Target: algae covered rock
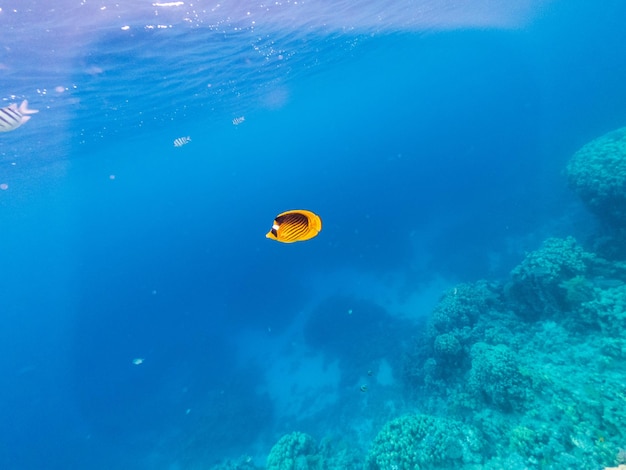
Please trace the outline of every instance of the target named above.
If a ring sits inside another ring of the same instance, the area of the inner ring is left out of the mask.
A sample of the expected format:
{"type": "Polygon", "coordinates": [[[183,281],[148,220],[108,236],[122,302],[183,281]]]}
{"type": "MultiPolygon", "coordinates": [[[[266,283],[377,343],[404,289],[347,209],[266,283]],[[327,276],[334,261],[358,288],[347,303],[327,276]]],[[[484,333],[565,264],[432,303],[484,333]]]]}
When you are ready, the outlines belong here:
{"type": "Polygon", "coordinates": [[[416,469],[425,470],[439,468],[453,468],[462,464],[480,463],[483,441],[478,431],[473,427],[457,421],[423,414],[401,416],[387,423],[376,437],[368,456],[367,468],[371,470],[388,469],[416,469]]]}
{"type": "Polygon", "coordinates": [[[626,126],[608,133],[588,143],[575,153],[568,164],[566,170],[567,177],[570,185],[588,207],[594,213],[603,221],[622,227],[626,226],[626,126]]]}

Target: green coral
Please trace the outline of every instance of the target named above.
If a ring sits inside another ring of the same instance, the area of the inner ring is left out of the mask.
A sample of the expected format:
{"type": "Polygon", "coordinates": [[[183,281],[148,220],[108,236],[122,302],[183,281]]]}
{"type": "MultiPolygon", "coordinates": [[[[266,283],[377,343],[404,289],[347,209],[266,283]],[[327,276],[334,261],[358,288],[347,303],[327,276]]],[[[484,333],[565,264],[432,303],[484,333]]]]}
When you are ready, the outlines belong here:
{"type": "Polygon", "coordinates": [[[369,453],[367,463],[370,470],[387,469],[414,469],[425,470],[439,468],[452,468],[457,465],[481,462],[481,452],[483,445],[483,441],[477,430],[471,426],[453,420],[422,414],[401,416],[387,423],[376,437],[369,453]]]}
{"type": "Polygon", "coordinates": [[[626,224],[626,126],[608,133],[588,143],[575,153],[568,164],[566,170],[567,177],[570,185],[592,212],[599,216],[602,220],[622,226],[626,224]]]}

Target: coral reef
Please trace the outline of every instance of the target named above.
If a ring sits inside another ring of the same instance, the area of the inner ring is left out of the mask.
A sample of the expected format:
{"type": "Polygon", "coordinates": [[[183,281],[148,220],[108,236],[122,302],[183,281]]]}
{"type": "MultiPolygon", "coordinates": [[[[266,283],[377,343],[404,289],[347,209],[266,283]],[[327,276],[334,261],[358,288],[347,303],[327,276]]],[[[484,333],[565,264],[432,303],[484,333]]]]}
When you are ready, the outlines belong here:
{"type": "MultiPolygon", "coordinates": [[[[454,289],[445,294],[434,311],[428,331],[419,335],[405,365],[405,380],[422,413],[460,419],[479,431],[487,443],[483,448],[483,469],[522,468],[560,469],[565,468],[598,468],[620,462],[615,458],[626,439],[626,433],[619,423],[626,419],[626,398],[621,367],[626,359],[626,274],[622,263],[603,259],[583,249],[573,238],[547,240],[539,250],[532,252],[512,271],[510,280],[503,285],[480,283],[463,286],[463,293],[490,293],[454,299],[454,289]]],[[[470,464],[457,464],[455,468],[473,469],[470,464]]]]}
{"type": "Polygon", "coordinates": [[[499,303],[499,295],[493,287],[485,281],[481,281],[473,284],[460,284],[445,293],[434,310],[431,317],[429,327],[431,336],[435,336],[442,333],[447,333],[453,330],[461,330],[466,327],[472,327],[476,322],[482,313],[490,309],[495,305],[499,303]]]}
{"type": "Polygon", "coordinates": [[[626,226],[626,128],[620,128],[604,135],[588,143],[575,153],[568,164],[566,170],[567,177],[572,188],[591,211],[597,215],[603,222],[622,227],[626,226]]]}
{"type": "Polygon", "coordinates": [[[593,263],[595,256],[583,250],[573,237],[568,237],[564,239],[556,238],[547,239],[540,249],[527,254],[525,258],[511,273],[511,280],[505,288],[509,300],[515,304],[515,311],[521,316],[530,320],[556,315],[568,310],[575,301],[580,300],[572,293],[578,286],[585,281],[584,275],[588,272],[589,265],[593,263]]]}
{"type": "Polygon", "coordinates": [[[469,388],[503,411],[521,410],[527,397],[530,384],[528,377],[523,376],[520,370],[519,362],[511,349],[503,344],[492,346],[485,343],[476,343],[471,349],[472,365],[468,381],[469,388]]]}
{"type": "Polygon", "coordinates": [[[380,432],[374,441],[368,457],[368,469],[372,470],[385,469],[416,469],[425,470],[439,468],[452,468],[459,464],[466,463],[481,463],[481,451],[484,444],[479,432],[471,426],[455,421],[443,418],[421,414],[401,416],[387,423],[380,432]]]}
{"type": "Polygon", "coordinates": [[[624,463],[626,404],[623,368],[626,357],[626,265],[618,261],[610,261],[584,249],[572,238],[549,238],[539,249],[528,254],[512,271],[509,280],[502,284],[482,281],[459,285],[445,292],[426,326],[418,334],[405,358],[404,375],[408,405],[403,414],[383,425],[372,443],[365,461],[356,457],[353,449],[345,448],[343,452],[335,445],[315,446],[310,436],[294,433],[283,438],[273,449],[267,468],[280,469],[356,468],[379,469],[418,469],[455,468],[465,470],[605,468],[624,463]]]}
{"type": "Polygon", "coordinates": [[[325,437],[318,446],[313,438],[309,434],[298,432],[293,432],[282,437],[272,448],[267,460],[267,470],[341,470],[347,468],[358,468],[362,466],[362,457],[344,440],[325,437]]]}
{"type": "Polygon", "coordinates": [[[431,317],[426,330],[414,344],[407,356],[419,358],[427,357],[427,360],[405,360],[404,374],[407,382],[418,388],[422,385],[434,390],[442,390],[450,383],[465,379],[472,366],[471,349],[476,342],[484,339],[485,330],[490,328],[484,323],[484,319],[497,314],[501,308],[502,289],[498,285],[482,281],[472,284],[461,284],[449,290],[442,296],[431,317]]]}
{"type": "Polygon", "coordinates": [[[314,440],[309,434],[298,432],[293,432],[282,437],[272,448],[267,460],[267,470],[305,470],[318,468],[319,460],[316,450],[316,445],[314,440]]]}
{"type": "MultiPolygon", "coordinates": [[[[366,468],[370,470],[455,468],[465,470],[539,469],[560,470],[564,468],[621,470],[626,462],[626,429],[626,392],[623,368],[626,358],[626,263],[618,258],[606,258],[606,253],[626,253],[618,231],[626,232],[626,127],[597,139],[579,150],[568,165],[567,174],[571,185],[600,220],[621,228],[597,245],[613,247],[603,253],[587,251],[572,237],[547,239],[538,250],[528,253],[503,284],[483,281],[458,285],[444,293],[428,321],[405,355],[403,380],[407,391],[408,411],[383,425],[372,443],[365,461],[356,457],[353,449],[328,442],[317,447],[310,436],[296,432],[283,437],[273,448],[267,463],[270,469],[366,468]]],[[[389,338],[400,337],[398,328],[385,325],[390,316],[380,307],[338,299],[324,305],[305,330],[306,341],[340,358],[346,366],[360,366],[386,355],[389,338]],[[360,357],[354,346],[362,336],[386,338],[360,357]],[[356,305],[360,316],[345,315],[337,320],[337,311],[344,312],[356,305]],[[346,343],[345,329],[355,336],[346,343]]]]}
{"type": "Polygon", "coordinates": [[[585,320],[589,325],[598,326],[607,337],[611,337],[620,338],[626,330],[626,283],[618,286],[605,289],[594,288],[595,299],[581,304],[579,311],[581,318],[585,320]]]}
{"type": "Polygon", "coordinates": [[[307,434],[300,432],[293,432],[280,438],[271,450],[267,460],[267,470],[291,470],[295,469],[302,470],[317,468],[318,461],[317,450],[317,446],[314,439],[307,434]]]}

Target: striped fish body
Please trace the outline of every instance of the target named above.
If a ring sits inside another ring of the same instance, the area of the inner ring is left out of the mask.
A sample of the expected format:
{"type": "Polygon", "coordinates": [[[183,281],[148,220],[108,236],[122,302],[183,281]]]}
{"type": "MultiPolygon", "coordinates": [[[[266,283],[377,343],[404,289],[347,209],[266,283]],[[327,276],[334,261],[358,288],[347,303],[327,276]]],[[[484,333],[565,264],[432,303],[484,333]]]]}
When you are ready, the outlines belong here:
{"type": "Polygon", "coordinates": [[[191,142],[191,140],[190,136],[185,136],[187,137],[180,137],[174,140],[174,146],[177,147],[181,147],[191,142]]]}
{"type": "Polygon", "coordinates": [[[0,109],[0,132],[8,132],[16,129],[23,124],[22,115],[15,104],[11,104],[11,105],[0,109]]]}
{"type": "Polygon", "coordinates": [[[318,235],[321,230],[322,226],[321,218],[317,215],[310,211],[304,210],[291,210],[279,214],[275,219],[272,228],[266,235],[266,237],[283,243],[291,243],[308,240],[318,235]]]}
{"type": "Polygon", "coordinates": [[[14,103],[13,103],[6,107],[0,108],[0,132],[8,132],[16,129],[28,121],[30,118],[29,114],[37,113],[39,111],[28,109],[28,103],[25,99],[19,107],[14,103]]]}

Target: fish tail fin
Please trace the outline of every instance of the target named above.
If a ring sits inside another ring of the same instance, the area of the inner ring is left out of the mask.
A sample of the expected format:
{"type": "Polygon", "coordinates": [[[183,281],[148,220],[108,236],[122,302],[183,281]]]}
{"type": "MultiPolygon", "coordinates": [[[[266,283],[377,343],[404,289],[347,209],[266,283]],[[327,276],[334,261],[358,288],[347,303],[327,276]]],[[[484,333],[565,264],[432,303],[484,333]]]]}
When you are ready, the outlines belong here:
{"type": "Polygon", "coordinates": [[[24,116],[30,114],[38,113],[39,111],[40,110],[29,109],[28,106],[28,102],[29,101],[25,100],[20,104],[19,108],[19,112],[24,116]]]}

